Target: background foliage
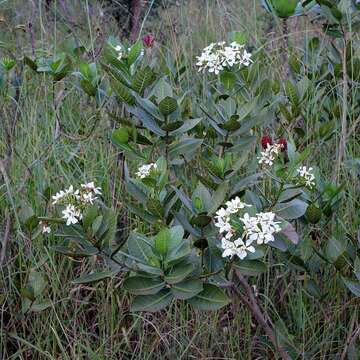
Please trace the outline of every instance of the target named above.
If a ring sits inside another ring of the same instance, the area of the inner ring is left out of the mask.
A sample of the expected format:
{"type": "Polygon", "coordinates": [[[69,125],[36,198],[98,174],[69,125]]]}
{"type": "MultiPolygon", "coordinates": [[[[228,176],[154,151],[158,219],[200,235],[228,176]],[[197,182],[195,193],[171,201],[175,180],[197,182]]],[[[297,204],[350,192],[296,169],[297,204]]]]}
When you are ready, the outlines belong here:
{"type": "MultiPolygon", "coordinates": [[[[191,310],[185,303],[173,303],[168,310],[156,314],[130,313],[130,297],[122,288],[131,287],[121,276],[110,277],[104,282],[81,284],[73,280],[103,267],[96,257],[90,257],[88,261],[59,255],[52,248],[60,244],[56,237],[43,237],[33,226],[33,212],[43,216],[48,198],[58,189],[94,179],[104,190],[104,202],[118,211],[118,242],[122,244],[130,230],[147,231],[145,224],[128,212],[123,179],[127,173],[119,147],[111,146],[111,141],[122,145],[121,136],[131,135],[112,131],[124,125],[123,114],[114,100],[107,112],[102,106],[102,93],[106,68],[100,70],[100,61],[109,36],[126,41],[127,32],[120,23],[126,23],[126,15],[110,17],[114,3],[92,1],[78,2],[38,2],[4,1],[0,3],[1,50],[2,68],[0,76],[1,94],[1,158],[0,209],[2,217],[2,239],[1,266],[1,309],[0,358],[92,358],[240,358],[273,357],[271,346],[242,304],[236,301],[216,313],[204,313],[191,310]],[[39,59],[53,59],[54,54],[59,56],[52,64],[39,59]]],[[[288,20],[289,35],[284,45],[283,21],[265,12],[258,1],[200,1],[160,3],[150,11],[142,33],[151,30],[157,41],[153,63],[158,73],[166,72],[175,94],[184,96],[179,101],[183,118],[197,118],[204,115],[190,95],[201,94],[208,111],[216,111],[204,89],[213,87],[194,68],[195,57],[208,42],[225,39],[229,31],[239,30],[246,35],[253,53],[260,49],[266,69],[252,68],[251,92],[263,107],[273,104],[264,120],[258,106],[255,118],[263,122],[254,129],[254,147],[265,132],[277,137],[285,135],[301,150],[307,149],[310,163],[315,165],[321,178],[329,179],[316,203],[322,210],[322,222],[306,228],[299,224],[300,245],[290,259],[281,257],[273,259],[274,265],[251,281],[282,339],[289,347],[294,346],[297,358],[319,358],[346,357],[356,359],[359,353],[358,263],[359,235],[359,132],[358,95],[359,61],[356,44],[358,40],[356,18],[350,28],[344,0],[338,6],[345,14],[341,19],[330,3],[325,4],[327,15],[324,20],[312,12],[306,20],[301,17],[288,20]],[[289,66],[284,65],[284,47],[289,47],[286,56],[289,66]],[[345,117],[347,127],[344,138],[342,121],[345,117]],[[312,257],[314,248],[319,253],[312,257]]],[[[125,89],[113,83],[112,89],[120,99],[133,103],[125,89]]],[[[136,93],[143,93],[139,82],[136,93]]]]}

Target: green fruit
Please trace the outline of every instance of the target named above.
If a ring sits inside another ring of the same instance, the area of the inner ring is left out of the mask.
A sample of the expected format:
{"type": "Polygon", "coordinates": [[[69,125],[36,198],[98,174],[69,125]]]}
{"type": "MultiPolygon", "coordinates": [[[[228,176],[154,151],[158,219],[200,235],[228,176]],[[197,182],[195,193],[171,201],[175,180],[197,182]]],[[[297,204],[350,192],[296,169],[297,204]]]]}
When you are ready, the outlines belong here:
{"type": "Polygon", "coordinates": [[[294,15],[296,8],[298,4],[298,0],[271,0],[272,5],[277,15],[278,16],[282,18],[287,18],[293,15],[294,15]]]}
{"type": "Polygon", "coordinates": [[[306,211],[305,216],[306,219],[309,223],[314,224],[318,223],[320,221],[322,214],[321,210],[313,204],[309,205],[306,211]]]}

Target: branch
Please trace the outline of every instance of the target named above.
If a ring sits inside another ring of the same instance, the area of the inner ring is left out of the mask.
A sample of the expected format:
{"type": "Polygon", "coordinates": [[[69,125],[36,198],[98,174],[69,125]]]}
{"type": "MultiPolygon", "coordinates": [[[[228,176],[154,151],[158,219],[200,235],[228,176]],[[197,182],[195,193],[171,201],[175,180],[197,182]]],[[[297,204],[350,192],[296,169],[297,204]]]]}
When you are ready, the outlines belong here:
{"type": "Polygon", "coordinates": [[[254,295],[251,287],[247,281],[241,273],[237,270],[235,270],[235,274],[241,285],[245,291],[246,295],[242,294],[235,286],[233,287],[238,296],[240,297],[243,303],[245,303],[257,321],[259,325],[263,328],[266,334],[283,360],[291,360],[291,358],[286,351],[278,342],[274,334],[274,332],[270,324],[270,320],[267,315],[263,313],[254,295]]]}

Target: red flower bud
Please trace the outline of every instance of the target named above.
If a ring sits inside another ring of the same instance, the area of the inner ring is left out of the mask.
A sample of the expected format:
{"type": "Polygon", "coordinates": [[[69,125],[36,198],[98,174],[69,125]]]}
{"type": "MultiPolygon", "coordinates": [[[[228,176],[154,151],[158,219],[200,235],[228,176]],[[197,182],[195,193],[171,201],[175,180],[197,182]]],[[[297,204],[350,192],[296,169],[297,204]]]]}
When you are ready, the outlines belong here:
{"type": "Polygon", "coordinates": [[[263,136],[261,139],[261,144],[264,150],[265,149],[266,149],[268,145],[272,145],[273,143],[272,139],[270,138],[272,137],[267,136],[263,136]]]}
{"type": "Polygon", "coordinates": [[[278,142],[278,143],[281,147],[281,151],[287,151],[287,142],[285,138],[280,138],[278,142]]]}
{"type": "Polygon", "coordinates": [[[143,38],[143,42],[144,46],[149,48],[153,47],[155,39],[153,35],[150,33],[146,34],[143,38]]]}

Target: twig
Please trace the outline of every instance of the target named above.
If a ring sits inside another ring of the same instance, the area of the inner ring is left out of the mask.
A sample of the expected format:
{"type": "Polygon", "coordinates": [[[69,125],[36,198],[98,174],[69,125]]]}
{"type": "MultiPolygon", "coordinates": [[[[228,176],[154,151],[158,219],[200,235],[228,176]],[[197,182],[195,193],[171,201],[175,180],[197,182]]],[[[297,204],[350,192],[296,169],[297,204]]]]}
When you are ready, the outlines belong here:
{"type": "Polygon", "coordinates": [[[252,288],[242,274],[237,270],[235,270],[235,274],[241,285],[245,291],[246,295],[242,294],[234,285],[234,290],[241,299],[247,306],[257,321],[259,325],[263,328],[266,334],[283,360],[291,360],[291,358],[286,351],[278,342],[270,325],[270,320],[267,315],[263,313],[254,295],[252,288]]]}
{"type": "Polygon", "coordinates": [[[4,235],[2,240],[0,258],[0,267],[2,266],[6,258],[7,246],[9,242],[10,237],[11,221],[10,213],[7,208],[5,212],[5,228],[4,235]]]}

